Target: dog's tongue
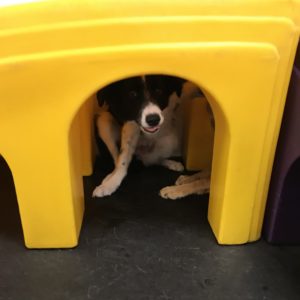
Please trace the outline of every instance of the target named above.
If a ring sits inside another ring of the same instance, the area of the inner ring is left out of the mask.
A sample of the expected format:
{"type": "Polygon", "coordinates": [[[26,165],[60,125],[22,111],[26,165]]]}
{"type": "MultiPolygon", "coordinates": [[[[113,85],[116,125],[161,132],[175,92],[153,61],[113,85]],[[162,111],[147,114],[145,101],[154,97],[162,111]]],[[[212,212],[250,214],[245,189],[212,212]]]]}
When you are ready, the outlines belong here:
{"type": "Polygon", "coordinates": [[[145,128],[144,126],[144,130],[148,132],[152,133],[156,132],[159,128],[159,126],[154,126],[156,127],[151,127],[145,128]]]}

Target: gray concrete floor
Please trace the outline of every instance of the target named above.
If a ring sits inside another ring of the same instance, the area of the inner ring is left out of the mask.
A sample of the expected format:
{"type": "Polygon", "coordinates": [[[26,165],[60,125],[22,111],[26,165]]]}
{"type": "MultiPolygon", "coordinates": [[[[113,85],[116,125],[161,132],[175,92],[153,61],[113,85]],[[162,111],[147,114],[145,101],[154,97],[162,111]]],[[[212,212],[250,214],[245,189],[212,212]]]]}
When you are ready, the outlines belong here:
{"type": "Polygon", "coordinates": [[[84,179],[86,194],[86,210],[79,247],[68,250],[28,250],[24,248],[14,189],[11,177],[4,163],[0,158],[0,300],[7,300],[39,300],[70,299],[74,300],[93,299],[115,300],[132,299],[150,300],[155,299],[209,300],[262,299],[283,300],[288,299],[293,300],[300,299],[300,247],[272,246],[262,240],[255,243],[239,246],[218,246],[206,219],[208,198],[195,196],[179,201],[168,201],[158,197],[159,188],[174,181],[178,174],[159,168],[138,168],[130,173],[118,192],[109,198],[93,200],[89,197],[94,186],[106,172],[96,172],[93,176],[84,179]]]}

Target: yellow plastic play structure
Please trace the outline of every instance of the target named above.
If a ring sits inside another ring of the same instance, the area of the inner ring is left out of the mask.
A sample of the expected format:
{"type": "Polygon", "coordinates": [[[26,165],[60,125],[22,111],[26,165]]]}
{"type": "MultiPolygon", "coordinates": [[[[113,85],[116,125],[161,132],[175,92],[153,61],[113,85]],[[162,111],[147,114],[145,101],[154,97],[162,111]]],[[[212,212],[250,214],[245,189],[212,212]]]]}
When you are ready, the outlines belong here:
{"type": "Polygon", "coordinates": [[[183,102],[184,111],[183,118],[184,122],[183,147],[183,156],[185,167],[188,170],[196,171],[203,170],[210,170],[212,162],[213,153],[214,131],[213,124],[208,112],[207,106],[209,105],[204,97],[196,97],[183,102]]]}
{"type": "Polygon", "coordinates": [[[84,211],[82,176],[92,172],[92,132],[93,96],[98,89],[115,80],[139,74],[170,74],[190,80],[200,86],[212,108],[216,122],[208,219],[218,242],[222,244],[239,244],[257,240],[260,236],[267,192],[277,138],[293,61],[299,37],[300,13],[300,0],[189,0],[155,0],[149,1],[127,0],[84,0],[20,1],[0,1],[0,153],[6,160],[12,171],[16,189],[26,246],[32,248],[73,247],[77,245],[84,211]]]}

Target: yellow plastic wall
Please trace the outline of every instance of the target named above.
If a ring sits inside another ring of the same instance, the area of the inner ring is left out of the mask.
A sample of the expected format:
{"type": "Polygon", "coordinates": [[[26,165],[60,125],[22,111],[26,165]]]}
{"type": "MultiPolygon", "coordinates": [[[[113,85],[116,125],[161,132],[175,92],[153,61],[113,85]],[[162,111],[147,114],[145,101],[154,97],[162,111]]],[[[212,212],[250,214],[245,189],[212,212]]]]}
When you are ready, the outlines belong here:
{"type": "Polygon", "coordinates": [[[186,169],[191,171],[206,170],[210,170],[212,162],[213,154],[214,130],[211,118],[208,111],[208,107],[209,105],[204,97],[197,97],[184,102],[184,132],[183,136],[184,140],[183,147],[183,156],[186,169]]]}

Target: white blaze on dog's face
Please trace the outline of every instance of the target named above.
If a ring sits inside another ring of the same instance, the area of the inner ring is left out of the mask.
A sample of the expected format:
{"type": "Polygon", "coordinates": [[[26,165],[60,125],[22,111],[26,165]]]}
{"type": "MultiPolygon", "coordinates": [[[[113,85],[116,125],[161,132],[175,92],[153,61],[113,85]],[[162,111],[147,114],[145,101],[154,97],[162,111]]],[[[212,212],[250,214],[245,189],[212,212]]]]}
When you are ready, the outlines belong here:
{"type": "Polygon", "coordinates": [[[129,78],[115,82],[107,86],[98,92],[97,95],[100,104],[107,103],[110,111],[117,121],[121,123],[134,120],[139,124],[142,131],[148,134],[153,134],[159,130],[164,121],[163,110],[168,107],[170,97],[174,92],[180,97],[182,87],[184,80],[176,77],[161,75],[148,75],[146,76],[139,76],[129,78]]]}
{"type": "Polygon", "coordinates": [[[140,121],[139,123],[143,132],[151,134],[157,132],[162,124],[164,120],[163,116],[162,111],[159,106],[151,102],[149,102],[143,109],[141,115],[140,121]]]}

